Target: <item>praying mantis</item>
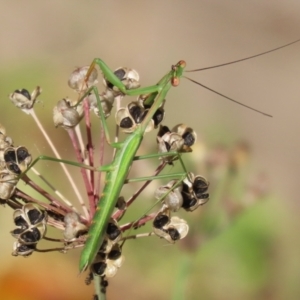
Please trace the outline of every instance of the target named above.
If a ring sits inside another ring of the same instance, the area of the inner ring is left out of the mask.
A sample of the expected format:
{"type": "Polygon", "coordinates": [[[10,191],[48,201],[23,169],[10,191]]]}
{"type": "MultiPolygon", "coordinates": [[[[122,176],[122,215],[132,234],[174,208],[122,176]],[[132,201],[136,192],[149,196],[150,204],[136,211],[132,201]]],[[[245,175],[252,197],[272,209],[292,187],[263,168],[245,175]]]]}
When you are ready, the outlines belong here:
{"type": "MultiPolygon", "coordinates": [[[[139,88],[128,89],[110,68],[99,58],[94,59],[85,76],[85,82],[87,82],[95,67],[98,66],[109,83],[117,88],[122,94],[130,96],[139,96],[146,95],[146,104],[150,107],[147,113],[135,129],[123,142],[114,143],[110,143],[109,136],[104,113],[98,91],[95,87],[88,88],[80,97],[78,104],[82,101],[91,93],[95,94],[97,101],[100,117],[106,138],[109,144],[116,149],[116,154],[113,160],[110,164],[98,167],[92,167],[76,163],[61,159],[60,160],[44,156],[40,156],[30,165],[29,169],[40,160],[50,160],[73,165],[100,172],[106,172],[105,185],[89,228],[88,234],[81,256],[79,264],[79,271],[83,272],[92,264],[103,242],[107,225],[115,207],[122,188],[127,178],[128,173],[138,150],[141,144],[148,125],[153,118],[157,111],[164,103],[166,97],[170,89],[178,86],[182,77],[187,79],[216,93],[231,101],[267,116],[269,115],[232,99],[209,88],[183,75],[187,64],[182,60],[172,66],[170,71],[156,84],[151,86],[139,88]]],[[[213,68],[239,62],[272,52],[298,42],[298,40],[277,48],[243,59],[209,68],[213,68]]],[[[186,173],[175,174],[176,178],[181,178],[187,174],[186,173]]],[[[200,71],[208,68],[196,69],[190,71],[200,71]]],[[[174,153],[168,153],[165,155],[174,155],[174,153]]],[[[160,157],[161,153],[155,156],[160,157]]]]}
{"type": "MultiPolygon", "coordinates": [[[[147,126],[157,110],[163,103],[167,94],[171,87],[177,87],[180,82],[180,78],[183,77],[183,73],[186,66],[186,62],[182,60],[172,66],[170,72],[165,75],[156,85],[128,90],[107,65],[100,59],[96,57],[91,64],[86,76],[87,80],[96,65],[100,68],[104,76],[108,81],[119,89],[124,95],[134,96],[148,94],[151,102],[152,106],[141,123],[136,129],[124,142],[111,145],[117,148],[117,152],[114,161],[105,169],[106,173],[106,183],[93,219],[91,225],[86,243],[82,251],[79,266],[80,273],[86,269],[93,261],[103,241],[106,225],[114,208],[124,182],[127,176],[130,167],[143,138],[147,126]]],[[[243,59],[234,62],[223,64],[221,66],[256,57],[288,46],[299,41],[299,40],[293,42],[277,48],[243,59]]],[[[219,93],[217,93],[225,98],[267,116],[269,115],[234,100],[219,93]]],[[[101,119],[104,124],[105,119],[103,112],[100,108],[101,119]]],[[[100,99],[97,97],[98,104],[100,107],[100,99]]],[[[84,97],[89,94],[90,90],[83,96],[84,97]]],[[[198,84],[198,83],[186,77],[188,79],[198,84]]],[[[94,95],[98,96],[97,91],[94,95]]],[[[195,72],[201,69],[196,69],[195,72]]]]}

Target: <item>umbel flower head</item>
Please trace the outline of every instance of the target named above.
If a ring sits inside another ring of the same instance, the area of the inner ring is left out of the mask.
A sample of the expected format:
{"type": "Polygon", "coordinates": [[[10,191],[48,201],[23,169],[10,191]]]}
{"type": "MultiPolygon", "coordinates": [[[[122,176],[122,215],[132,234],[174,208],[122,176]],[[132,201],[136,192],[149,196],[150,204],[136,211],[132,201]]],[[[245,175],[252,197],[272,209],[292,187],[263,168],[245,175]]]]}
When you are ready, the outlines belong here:
{"type": "Polygon", "coordinates": [[[55,157],[41,155],[33,160],[29,150],[24,146],[14,146],[11,138],[7,136],[4,127],[0,126],[0,199],[13,209],[13,218],[15,226],[11,233],[15,240],[13,247],[13,256],[28,256],[36,252],[60,251],[64,253],[71,250],[85,247],[93,236],[98,234],[92,225],[98,222],[94,217],[95,211],[107,211],[103,227],[104,235],[96,238],[101,241],[90,251],[95,254],[88,264],[89,273],[86,282],[90,283],[93,279],[96,285],[100,277],[102,292],[107,288],[107,279],[115,276],[125,259],[124,244],[129,240],[143,237],[156,236],[172,244],[186,237],[190,227],[186,220],[176,215],[181,209],[191,212],[208,201],[208,181],[202,176],[189,173],[184,166],[182,154],[191,152],[198,136],[193,129],[181,123],[170,129],[162,123],[164,119],[166,99],[160,99],[157,92],[137,95],[137,99],[129,101],[115,112],[115,123],[117,128],[131,135],[127,140],[112,144],[117,149],[110,162],[104,164],[103,153],[105,140],[110,141],[106,119],[110,116],[116,99],[122,101],[126,96],[126,90],[136,89],[140,86],[138,72],[129,68],[120,68],[113,72],[104,74],[104,91],[98,91],[98,71],[93,67],[76,68],[69,78],[68,85],[76,94],[77,101],[67,97],[60,99],[53,110],[54,126],[66,129],[63,133],[70,139],[77,161],[70,161],[70,157],[61,157],[35,113],[34,107],[42,90],[38,86],[31,94],[25,89],[16,90],[9,98],[16,107],[31,115],[43,133],[53,152],[55,157]],[[143,148],[131,150],[130,141],[136,138],[138,146],[142,144],[143,134],[159,128],[156,140],[152,136],[152,141],[157,147],[157,153],[145,154],[156,158],[157,168],[151,175],[147,174],[141,179],[146,182],[128,199],[119,194],[119,187],[112,179],[123,175],[121,185],[132,181],[130,170],[138,151],[143,151],[143,148]],[[170,174],[171,180],[152,192],[152,198],[157,200],[152,212],[136,217],[131,222],[123,223],[122,218],[130,208],[131,204],[143,196],[144,189],[155,179],[167,177],[159,174],[165,169],[173,166],[180,159],[181,172],[172,176],[172,170],[165,170],[170,174]],[[55,164],[57,170],[61,166],[66,175],[64,185],[75,192],[74,198],[69,199],[56,190],[45,174],[40,174],[37,169],[44,159],[55,164]],[[77,171],[81,175],[85,190],[85,196],[78,189],[79,185],[72,176],[77,171]],[[33,189],[34,194],[22,191],[22,187],[17,185],[20,179],[33,189]],[[59,230],[60,238],[50,236],[49,225],[59,230]],[[102,133],[95,139],[92,130],[92,122],[94,127],[101,127],[102,133]],[[110,209],[104,210],[102,204],[107,206],[109,193],[114,194],[110,209]],[[53,247],[45,249],[40,244],[43,239],[53,243],[53,247]],[[43,181],[43,186],[32,179],[35,174],[43,181]],[[133,229],[145,228],[146,232],[134,234],[133,229]],[[122,168],[125,159],[129,162],[127,155],[131,161],[123,172],[122,168]],[[135,135],[137,129],[144,130],[142,136],[135,135]],[[100,178],[104,170],[107,174],[105,181],[100,178]],[[67,163],[73,166],[72,173],[66,168],[67,163]],[[91,110],[98,118],[90,115],[91,110]],[[85,135],[80,133],[84,127],[85,135]],[[120,159],[124,152],[124,159],[120,159]],[[149,228],[144,227],[148,223],[149,228]]]}

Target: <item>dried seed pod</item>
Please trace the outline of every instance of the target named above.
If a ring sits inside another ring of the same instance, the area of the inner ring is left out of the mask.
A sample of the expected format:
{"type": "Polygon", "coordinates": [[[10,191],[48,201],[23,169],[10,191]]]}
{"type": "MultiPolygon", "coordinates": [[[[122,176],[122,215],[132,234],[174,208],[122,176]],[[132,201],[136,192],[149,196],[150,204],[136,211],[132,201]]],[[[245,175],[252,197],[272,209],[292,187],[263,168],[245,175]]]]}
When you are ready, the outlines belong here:
{"type": "Polygon", "coordinates": [[[164,237],[166,234],[166,229],[168,225],[170,222],[171,216],[170,218],[170,213],[169,209],[166,208],[166,206],[163,206],[156,216],[153,221],[153,232],[157,235],[161,237],[164,237]]]}
{"type": "Polygon", "coordinates": [[[16,175],[10,173],[5,170],[1,170],[0,173],[0,199],[4,200],[8,200],[13,194],[18,180],[16,176],[16,175]]]}
{"type": "MultiPolygon", "coordinates": [[[[134,89],[139,87],[140,86],[139,79],[139,75],[137,71],[133,69],[120,67],[114,71],[114,73],[120,80],[125,85],[126,89],[134,89]]],[[[105,78],[104,77],[103,82],[106,88],[114,92],[115,96],[119,94],[122,94],[116,86],[115,86],[105,78]]]]}
{"type": "Polygon", "coordinates": [[[16,150],[17,164],[21,171],[22,172],[23,172],[27,169],[31,162],[32,158],[32,156],[31,156],[26,148],[22,146],[18,146],[20,147],[16,147],[16,150]]]}
{"type": "MultiPolygon", "coordinates": [[[[151,107],[156,96],[156,94],[143,94],[145,95],[140,95],[137,100],[137,101],[141,107],[148,111],[151,107]]],[[[155,130],[158,126],[163,120],[165,115],[164,106],[165,100],[164,100],[160,107],[159,107],[155,113],[152,118],[152,122],[153,122],[152,126],[155,130]]]]}
{"type": "Polygon", "coordinates": [[[36,248],[36,244],[29,245],[25,245],[18,242],[14,242],[12,255],[15,256],[21,255],[22,256],[26,257],[32,254],[32,252],[34,252],[36,248]]]}
{"type": "Polygon", "coordinates": [[[27,149],[28,148],[22,147],[24,146],[21,146],[17,147],[7,147],[4,151],[3,156],[4,160],[6,163],[6,168],[13,173],[17,174],[21,174],[23,172],[27,169],[31,162],[32,158],[27,149]]]}
{"type": "Polygon", "coordinates": [[[189,229],[189,227],[186,221],[175,216],[168,219],[168,215],[164,213],[159,213],[156,217],[153,223],[154,227],[153,232],[160,237],[166,239],[168,242],[173,243],[177,240],[184,238],[187,234],[189,229]]]}
{"type": "MultiPolygon", "coordinates": [[[[141,123],[147,113],[147,111],[136,102],[131,102],[124,108],[120,108],[116,113],[116,122],[119,127],[125,132],[127,133],[131,133],[135,130],[139,123],[141,123]]],[[[145,131],[146,132],[147,132],[151,131],[154,127],[154,122],[149,122],[145,131]]]]}
{"type": "Polygon", "coordinates": [[[7,147],[4,151],[3,157],[5,162],[8,163],[8,162],[12,162],[17,163],[17,161],[16,152],[14,147],[7,147]]]}
{"type": "Polygon", "coordinates": [[[111,250],[106,256],[102,253],[98,253],[96,257],[95,261],[96,262],[91,265],[91,272],[96,276],[105,276],[110,278],[115,276],[118,270],[122,265],[124,261],[124,257],[122,254],[120,246],[116,243],[111,250]]]}
{"type": "Polygon", "coordinates": [[[68,84],[70,88],[75,90],[78,92],[82,92],[86,91],[89,87],[96,85],[98,83],[97,79],[98,75],[96,68],[93,69],[88,78],[86,78],[87,72],[89,70],[90,66],[83,66],[85,67],[80,67],[75,69],[71,74],[68,80],[68,84]]]}
{"type": "Polygon", "coordinates": [[[33,108],[34,105],[37,100],[37,97],[41,94],[42,90],[38,85],[33,91],[31,94],[31,96],[27,89],[15,90],[13,94],[12,92],[9,96],[9,99],[12,101],[15,106],[21,109],[26,113],[29,114],[29,110],[33,108]]]}
{"type": "Polygon", "coordinates": [[[125,259],[123,255],[120,255],[119,259],[113,260],[108,259],[107,262],[107,266],[104,275],[109,278],[111,278],[115,276],[118,270],[122,265],[123,264],[125,259]]]}
{"type": "Polygon", "coordinates": [[[12,236],[18,239],[19,243],[28,245],[37,243],[41,239],[43,238],[46,233],[46,228],[47,216],[46,212],[42,211],[32,204],[27,202],[21,209],[15,209],[13,216],[15,224],[18,228],[12,231],[11,232],[12,236]]]}
{"type": "Polygon", "coordinates": [[[175,212],[179,210],[182,206],[183,202],[183,198],[181,193],[182,189],[182,184],[178,185],[175,189],[174,186],[179,182],[176,180],[172,180],[167,184],[158,188],[155,193],[155,197],[157,200],[162,199],[170,211],[175,212]]]}
{"type": "MultiPolygon", "coordinates": [[[[179,153],[182,149],[184,145],[184,141],[182,137],[179,134],[169,131],[169,128],[166,126],[160,126],[157,136],[158,149],[158,153],[178,152],[179,153]]],[[[160,157],[160,159],[171,164],[172,164],[172,162],[178,159],[178,155],[174,154],[176,155],[167,155],[160,157]]]]}
{"type": "Polygon", "coordinates": [[[6,132],[5,127],[0,124],[0,160],[3,160],[3,149],[4,151],[7,147],[12,146],[13,142],[13,141],[10,137],[6,136],[6,132]]]}
{"type": "Polygon", "coordinates": [[[72,102],[70,99],[66,98],[59,101],[53,110],[53,119],[55,127],[61,126],[62,127],[66,129],[75,127],[80,121],[82,119],[83,115],[83,110],[82,103],[77,104],[76,102],[72,102]]]}
{"type": "Polygon", "coordinates": [[[114,242],[106,237],[105,237],[103,242],[99,250],[100,253],[106,254],[110,252],[114,244],[114,242]]]}
{"type": "Polygon", "coordinates": [[[69,214],[68,212],[64,218],[65,227],[64,234],[64,239],[69,242],[73,241],[74,240],[84,233],[88,231],[87,226],[81,223],[80,218],[78,214],[74,212],[70,212],[69,214]]]}
{"type": "MultiPolygon", "coordinates": [[[[18,241],[22,244],[27,245],[36,244],[42,237],[46,229],[44,225],[40,228],[34,227],[23,231],[19,234],[18,239],[18,241]],[[41,232],[40,230],[41,228],[41,232]]],[[[17,236],[12,235],[15,237],[17,236]]],[[[15,231],[14,232],[15,234],[15,231]]]]}
{"type": "MultiPolygon", "coordinates": [[[[158,151],[160,153],[176,152],[181,153],[190,152],[192,151],[191,146],[195,143],[197,136],[193,129],[183,124],[178,124],[171,130],[166,126],[161,125],[159,131],[157,135],[158,151]]],[[[178,155],[174,155],[162,156],[160,159],[170,164],[174,161],[178,159],[178,155]]]]}
{"type": "Polygon", "coordinates": [[[120,227],[116,221],[117,220],[111,219],[108,224],[106,230],[106,234],[107,238],[113,242],[113,243],[117,243],[122,237],[122,232],[120,228],[120,227]]]}
{"type": "Polygon", "coordinates": [[[94,275],[103,276],[105,275],[105,271],[107,267],[107,264],[103,261],[98,261],[100,262],[96,262],[91,265],[91,271],[94,275]]]}
{"type": "Polygon", "coordinates": [[[197,135],[195,131],[191,128],[184,124],[177,124],[172,130],[172,132],[174,132],[178,134],[182,137],[184,141],[184,145],[181,151],[182,152],[190,152],[192,151],[191,146],[193,146],[195,143],[197,139],[197,135]]]}
{"type": "Polygon", "coordinates": [[[169,225],[168,226],[168,232],[172,241],[177,241],[175,240],[183,239],[188,233],[189,227],[187,223],[184,219],[180,219],[179,217],[175,216],[171,218],[171,221],[169,225]]]}
{"type": "MultiPolygon", "coordinates": [[[[104,113],[105,118],[109,117],[110,114],[113,107],[114,100],[115,98],[112,92],[108,90],[107,90],[99,96],[101,102],[102,110],[104,113]]],[[[90,110],[93,110],[95,114],[99,117],[100,115],[96,95],[93,93],[87,97],[89,104],[90,110]]]]}
{"type": "Polygon", "coordinates": [[[193,211],[199,207],[201,205],[205,204],[209,199],[209,194],[205,192],[207,192],[209,186],[209,182],[203,177],[199,175],[196,176],[195,177],[193,173],[189,173],[189,178],[184,179],[183,184],[183,189],[181,193],[183,198],[183,203],[182,207],[187,211],[193,211]]]}
{"type": "Polygon", "coordinates": [[[161,229],[165,226],[170,222],[170,218],[169,214],[159,213],[155,218],[153,222],[153,224],[154,228],[161,229]]]}
{"type": "MultiPolygon", "coordinates": [[[[29,228],[28,221],[24,215],[24,213],[22,209],[18,209],[14,211],[13,217],[15,225],[19,227],[23,230],[29,228]]],[[[17,234],[18,234],[21,232],[13,231],[17,234]]]]}

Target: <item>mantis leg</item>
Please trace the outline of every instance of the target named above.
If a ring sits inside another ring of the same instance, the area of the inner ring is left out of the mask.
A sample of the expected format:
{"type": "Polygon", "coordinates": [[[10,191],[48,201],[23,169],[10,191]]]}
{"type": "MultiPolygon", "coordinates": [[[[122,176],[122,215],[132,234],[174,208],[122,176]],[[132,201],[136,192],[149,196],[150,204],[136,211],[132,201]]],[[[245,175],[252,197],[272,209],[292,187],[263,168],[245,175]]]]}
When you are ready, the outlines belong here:
{"type": "Polygon", "coordinates": [[[115,86],[124,94],[132,96],[139,95],[154,93],[158,92],[160,91],[162,87],[160,84],[147,87],[132,89],[128,90],[122,82],[106,64],[104,61],[98,58],[95,58],[90,66],[90,67],[87,73],[86,78],[88,78],[95,67],[95,65],[99,65],[98,66],[107,80],[115,86]]]}

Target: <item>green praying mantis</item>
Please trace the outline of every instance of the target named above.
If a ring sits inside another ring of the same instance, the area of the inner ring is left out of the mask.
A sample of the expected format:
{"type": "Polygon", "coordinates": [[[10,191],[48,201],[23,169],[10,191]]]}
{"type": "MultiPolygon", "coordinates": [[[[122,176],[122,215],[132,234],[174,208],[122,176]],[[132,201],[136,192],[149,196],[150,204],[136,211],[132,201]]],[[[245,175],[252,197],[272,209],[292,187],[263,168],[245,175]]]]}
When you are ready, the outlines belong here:
{"type": "MultiPolygon", "coordinates": [[[[170,71],[155,85],[140,88],[128,89],[107,65],[99,58],[94,59],[87,72],[85,79],[86,83],[94,69],[97,65],[102,72],[105,79],[117,88],[122,94],[130,96],[136,96],[147,95],[147,105],[151,106],[149,110],[142,121],[128,137],[122,142],[114,143],[110,143],[108,130],[98,91],[94,86],[83,93],[78,102],[82,101],[92,92],[96,95],[100,117],[107,141],[116,149],[116,155],[111,163],[97,168],[65,160],[42,156],[38,157],[31,165],[30,167],[40,160],[51,160],[73,165],[100,172],[106,172],[105,185],[89,228],[88,235],[83,249],[81,255],[79,266],[80,273],[85,271],[93,262],[103,242],[107,225],[115,207],[122,188],[127,178],[128,173],[143,139],[146,129],[156,112],[163,104],[170,89],[178,86],[180,82],[180,78],[185,78],[227,99],[269,117],[270,115],[255,109],[217,92],[183,75],[187,64],[182,60],[172,66],[170,71]]],[[[263,55],[283,48],[300,41],[298,40],[285,45],[259,54],[235,61],[207,68],[197,69],[191,70],[191,72],[214,68],[235,63],[263,55]]],[[[182,177],[187,173],[180,173],[173,176],[182,177]]],[[[174,153],[170,153],[166,155],[174,155],[174,153]]],[[[158,158],[162,154],[157,154],[158,158]]]]}
{"type": "MultiPolygon", "coordinates": [[[[99,58],[94,59],[86,76],[87,79],[96,65],[98,66],[103,73],[104,77],[126,95],[133,96],[150,94],[151,108],[142,122],[136,129],[124,142],[112,145],[118,149],[114,160],[107,168],[106,183],[95,214],[92,221],[85,247],[82,251],[79,266],[80,273],[86,269],[93,261],[103,241],[106,225],[111,215],[130,167],[143,138],[147,126],[157,110],[162,104],[165,99],[167,94],[171,87],[177,87],[184,72],[186,66],[186,62],[182,60],[172,66],[170,71],[155,85],[152,86],[128,90],[107,65],[99,58]]],[[[221,66],[249,59],[272,52],[300,41],[298,40],[293,42],[269,51],[243,59],[221,65],[221,66]]],[[[217,93],[227,99],[269,117],[270,115],[236,101],[222,94],[217,93]]],[[[102,122],[104,120],[104,113],[100,110],[102,122]]],[[[186,77],[193,82],[207,88],[199,83],[186,77]]],[[[194,71],[199,71],[203,69],[191,70],[194,71]]],[[[100,106],[100,99],[98,98],[98,102],[100,106]]],[[[84,98],[90,91],[83,96],[84,98]]]]}

